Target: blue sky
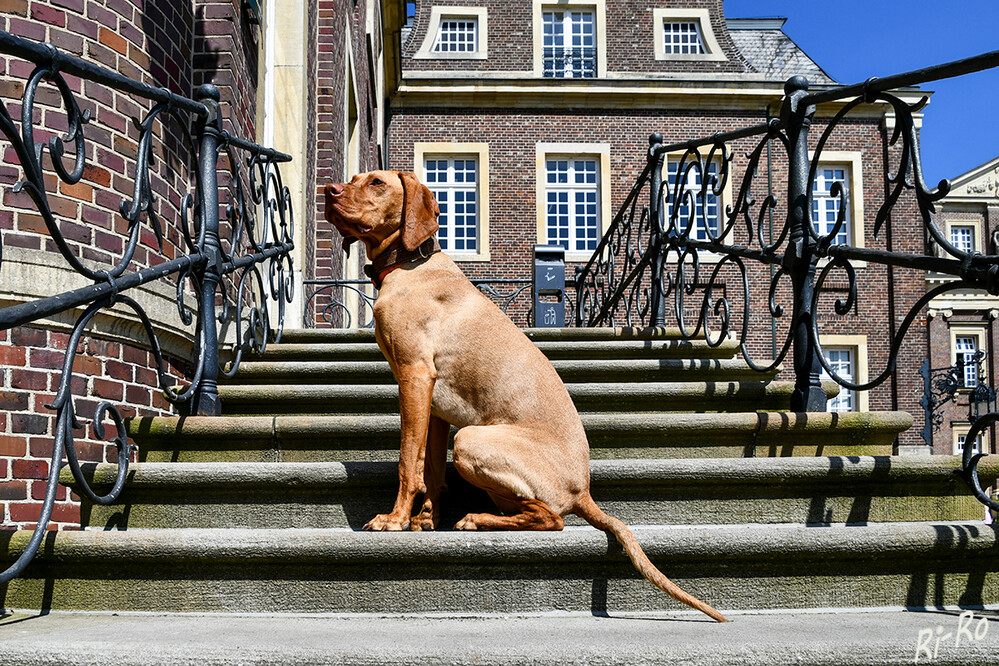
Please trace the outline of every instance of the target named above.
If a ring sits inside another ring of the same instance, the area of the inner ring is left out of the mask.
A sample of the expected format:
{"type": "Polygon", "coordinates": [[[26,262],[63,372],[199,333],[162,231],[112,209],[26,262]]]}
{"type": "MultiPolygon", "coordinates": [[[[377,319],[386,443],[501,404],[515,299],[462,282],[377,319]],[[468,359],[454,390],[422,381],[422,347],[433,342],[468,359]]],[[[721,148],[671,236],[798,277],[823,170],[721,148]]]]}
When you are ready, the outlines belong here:
{"type": "MultiPolygon", "coordinates": [[[[786,16],[784,31],[835,80],[848,85],[868,78],[905,72],[999,49],[999,0],[911,0],[903,3],[884,0],[840,0],[836,2],[803,2],[799,0],[724,0],[726,17],[735,18],[786,16]]],[[[924,172],[927,184],[934,187],[941,178],[953,178],[999,155],[999,68],[984,72],[927,84],[922,87],[935,93],[926,109],[921,137],[924,172]]]]}

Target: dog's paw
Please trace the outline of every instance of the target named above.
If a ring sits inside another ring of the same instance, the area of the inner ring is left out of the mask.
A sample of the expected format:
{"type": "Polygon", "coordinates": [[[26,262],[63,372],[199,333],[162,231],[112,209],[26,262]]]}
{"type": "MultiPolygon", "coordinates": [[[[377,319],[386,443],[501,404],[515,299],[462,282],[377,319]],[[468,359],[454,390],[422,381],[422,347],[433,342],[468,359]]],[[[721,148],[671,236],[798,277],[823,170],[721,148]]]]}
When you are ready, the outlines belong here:
{"type": "Polygon", "coordinates": [[[455,525],[455,530],[474,531],[479,529],[478,525],[475,519],[475,514],[468,514],[455,525]]]}
{"type": "Polygon", "coordinates": [[[425,500],[420,512],[414,515],[410,518],[409,527],[410,531],[431,531],[436,530],[439,522],[439,517],[437,508],[430,498],[425,500]]]}
{"type": "Polygon", "coordinates": [[[409,521],[400,520],[395,518],[390,514],[379,514],[365,524],[362,528],[367,531],[401,531],[406,529],[409,525],[409,521]]]}

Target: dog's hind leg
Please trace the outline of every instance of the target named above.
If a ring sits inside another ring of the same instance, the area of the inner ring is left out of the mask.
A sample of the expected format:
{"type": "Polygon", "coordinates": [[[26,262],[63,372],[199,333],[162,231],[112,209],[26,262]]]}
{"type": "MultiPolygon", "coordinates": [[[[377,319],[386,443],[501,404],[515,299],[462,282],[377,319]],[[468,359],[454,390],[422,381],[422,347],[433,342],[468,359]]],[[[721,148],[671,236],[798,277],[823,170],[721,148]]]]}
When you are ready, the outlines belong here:
{"type": "Polygon", "coordinates": [[[450,424],[435,416],[431,416],[428,432],[424,469],[424,485],[426,489],[421,509],[410,520],[409,529],[414,531],[433,530],[437,528],[440,514],[440,502],[441,492],[446,488],[445,475],[447,452],[447,441],[450,428],[450,424]]]}
{"type": "Polygon", "coordinates": [[[472,530],[562,530],[564,523],[559,512],[571,495],[551,465],[557,456],[544,455],[545,443],[537,441],[537,433],[526,428],[504,425],[467,426],[456,434],[453,459],[456,469],[469,482],[485,490],[505,515],[483,514],[469,514],[457,523],[456,529],[472,530]]]}

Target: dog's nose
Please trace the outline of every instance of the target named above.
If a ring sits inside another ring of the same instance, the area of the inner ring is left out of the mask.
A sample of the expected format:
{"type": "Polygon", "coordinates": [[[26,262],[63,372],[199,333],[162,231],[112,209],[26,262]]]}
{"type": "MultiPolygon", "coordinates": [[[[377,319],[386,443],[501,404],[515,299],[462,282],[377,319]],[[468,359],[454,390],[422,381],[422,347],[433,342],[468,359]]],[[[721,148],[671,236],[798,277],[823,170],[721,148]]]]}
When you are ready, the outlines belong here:
{"type": "Polygon", "coordinates": [[[331,183],[326,185],[326,194],[330,196],[339,196],[343,193],[344,189],[343,184],[331,183]]]}

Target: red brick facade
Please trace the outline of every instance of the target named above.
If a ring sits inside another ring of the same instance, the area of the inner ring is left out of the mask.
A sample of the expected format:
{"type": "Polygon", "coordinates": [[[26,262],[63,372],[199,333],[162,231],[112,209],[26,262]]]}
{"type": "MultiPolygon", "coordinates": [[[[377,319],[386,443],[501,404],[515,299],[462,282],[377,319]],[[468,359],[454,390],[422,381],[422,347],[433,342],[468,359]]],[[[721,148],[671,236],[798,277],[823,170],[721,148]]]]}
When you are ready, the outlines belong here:
{"type": "MultiPolygon", "coordinates": [[[[225,128],[242,138],[256,139],[257,31],[238,0],[194,0],[190,2],[145,2],[134,0],[12,0],[0,3],[0,28],[19,36],[52,43],[61,50],[150,85],[192,98],[201,82],[220,86],[225,128]]],[[[80,183],[68,185],[51,172],[44,177],[51,208],[72,253],[97,268],[112,268],[127,247],[129,230],[119,205],[132,203],[140,136],[131,118],[144,118],[153,103],[101,84],[64,75],[77,103],[91,118],[84,131],[87,168],[80,183]]],[[[61,380],[64,353],[76,314],[68,313],[50,322],[0,332],[0,525],[30,528],[38,517],[53,444],[54,412],[47,408],[61,380]]],[[[81,461],[113,461],[118,453],[106,442],[116,434],[112,420],[106,418],[106,441],[96,440],[92,420],[97,403],[109,399],[124,416],[174,413],[174,408],[162,397],[153,357],[140,329],[110,315],[80,340],[72,380],[75,411],[87,427],[73,434],[81,461]]],[[[179,225],[182,198],[194,189],[191,154],[182,125],[190,125],[190,116],[174,119],[163,113],[155,126],[149,179],[163,233],[162,253],[151,224],[143,218],[137,248],[128,271],[156,265],[188,252],[179,225]]],[[[19,288],[11,276],[20,265],[55,271],[43,279],[60,279],[72,269],[60,255],[43,220],[29,196],[13,192],[13,184],[24,176],[9,142],[0,171],[3,195],[0,215],[4,252],[0,283],[8,294],[19,288]]],[[[160,295],[134,295],[152,313],[166,302],[164,322],[174,330],[160,331],[160,342],[169,355],[166,371],[179,382],[185,375],[193,347],[189,334],[183,333],[168,284],[160,295]]],[[[36,142],[67,133],[67,113],[54,87],[44,83],[38,87],[33,121],[36,142]]],[[[21,121],[21,99],[33,65],[17,58],[1,57],[0,95],[15,122],[21,121]]],[[[62,490],[53,515],[53,529],[79,526],[79,505],[62,490]]],[[[51,289],[28,283],[28,299],[48,295],[51,289]]],[[[197,302],[188,287],[188,303],[197,302]]]]}

